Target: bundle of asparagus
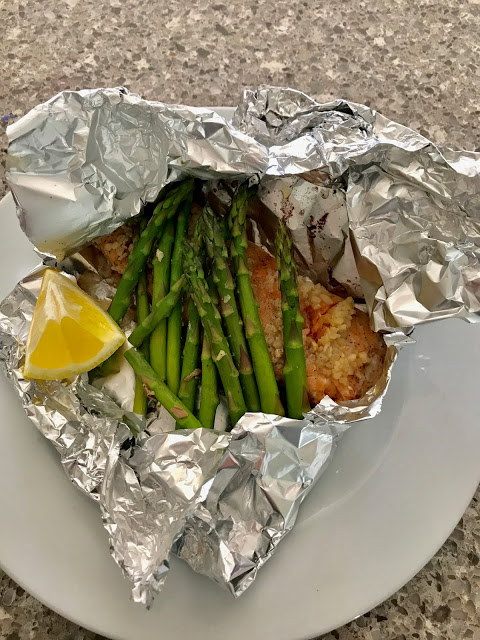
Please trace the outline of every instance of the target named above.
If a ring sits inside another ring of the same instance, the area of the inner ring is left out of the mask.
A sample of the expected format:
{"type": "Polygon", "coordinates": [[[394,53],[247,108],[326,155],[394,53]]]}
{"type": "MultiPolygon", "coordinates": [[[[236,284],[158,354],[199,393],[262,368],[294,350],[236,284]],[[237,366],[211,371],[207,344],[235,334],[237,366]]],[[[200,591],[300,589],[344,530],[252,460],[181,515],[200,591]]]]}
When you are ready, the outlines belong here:
{"type": "MultiPolygon", "coordinates": [[[[245,184],[240,186],[233,198],[228,221],[217,217],[207,205],[189,235],[188,230],[191,213],[193,180],[186,180],[165,191],[148,222],[141,222],[137,241],[108,312],[118,324],[123,320],[135,291],[138,324],[128,339],[133,347],[123,354],[137,375],[134,411],[145,415],[147,409],[146,386],[176,420],[177,428],[213,427],[219,401],[218,382],[222,385],[232,427],[248,411],[285,415],[251,283],[246,256],[247,241],[246,222],[248,205],[256,190],[245,184]],[[152,255],[153,286],[150,306],[147,289],[147,266],[152,255]],[[182,332],[182,319],[186,306],[187,325],[182,332]],[[197,392],[200,379],[201,387],[199,401],[197,392]]],[[[287,411],[290,417],[299,418],[309,408],[306,390],[306,373],[295,264],[293,260],[291,238],[282,223],[277,236],[277,260],[283,312],[287,411]]]]}
{"type": "Polygon", "coordinates": [[[255,378],[244,333],[242,320],[238,311],[235,295],[235,284],[228,263],[228,251],[225,240],[225,231],[220,221],[210,208],[206,206],[202,217],[205,245],[212,262],[212,280],[218,292],[220,312],[223,318],[235,363],[239,373],[246,404],[248,411],[256,412],[260,410],[260,401],[255,378]]]}

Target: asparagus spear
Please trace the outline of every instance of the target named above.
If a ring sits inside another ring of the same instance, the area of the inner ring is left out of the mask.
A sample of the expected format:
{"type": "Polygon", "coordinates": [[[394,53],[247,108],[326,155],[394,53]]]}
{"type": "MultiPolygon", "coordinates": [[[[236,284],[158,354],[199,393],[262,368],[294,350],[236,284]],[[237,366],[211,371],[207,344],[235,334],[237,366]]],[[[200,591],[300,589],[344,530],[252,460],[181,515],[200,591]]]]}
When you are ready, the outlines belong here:
{"type": "Polygon", "coordinates": [[[302,335],[303,319],[300,310],[298,291],[296,266],[293,259],[291,237],[284,223],[280,221],[276,239],[276,257],[279,276],[279,287],[281,291],[282,301],[283,328],[285,363],[283,370],[285,379],[287,400],[287,412],[289,417],[301,419],[310,409],[306,384],[306,361],[302,335]]]}
{"type": "Polygon", "coordinates": [[[131,303],[131,297],[141,273],[144,269],[152,248],[154,240],[158,236],[167,220],[173,217],[182,201],[190,195],[193,187],[193,179],[188,179],[169,190],[164,197],[156,207],[150,220],[135,246],[130,256],[127,267],[121,279],[109,309],[110,316],[120,325],[131,303]]]}
{"type": "MultiPolygon", "coordinates": [[[[177,393],[180,385],[181,363],[182,312],[183,302],[181,297],[169,317],[167,324],[167,346],[166,369],[166,377],[167,383],[172,392],[177,393]]],[[[170,283],[172,285],[183,275],[183,252],[182,250],[184,238],[187,230],[191,207],[191,200],[187,199],[180,210],[177,220],[174,245],[171,262],[170,283]]]]}
{"type": "Polygon", "coordinates": [[[194,409],[196,389],[198,384],[198,377],[200,373],[198,366],[199,353],[200,349],[200,322],[198,313],[195,304],[191,298],[190,297],[187,308],[188,318],[188,323],[183,354],[181,378],[178,394],[179,399],[186,405],[191,412],[194,409]]]}
{"type": "MultiPolygon", "coordinates": [[[[158,243],[157,248],[153,262],[153,280],[152,303],[154,305],[158,302],[168,293],[170,284],[170,264],[174,238],[174,225],[173,220],[170,220],[165,227],[164,231],[158,243]]],[[[150,363],[153,369],[162,380],[166,380],[166,356],[167,334],[167,320],[165,317],[153,331],[150,337],[150,363]]]]}
{"type": "Polygon", "coordinates": [[[168,317],[174,308],[178,300],[184,289],[185,283],[185,276],[182,276],[173,286],[168,294],[153,306],[151,311],[141,324],[139,324],[129,337],[129,343],[136,347],[140,346],[158,325],[163,318],[168,317]]]}
{"type": "MultiPolygon", "coordinates": [[[[137,320],[138,324],[142,323],[149,314],[149,306],[147,286],[147,278],[145,270],[141,275],[136,290],[136,298],[137,320]]],[[[147,405],[147,398],[144,390],[143,383],[140,377],[136,375],[135,391],[133,409],[134,412],[142,415],[146,415],[147,405]]],[[[142,352],[147,361],[149,357],[149,346],[146,341],[142,346],[142,352]]]]}
{"type": "Polygon", "coordinates": [[[239,375],[232,358],[228,342],[222,330],[220,315],[209,294],[202,265],[191,244],[184,243],[184,263],[185,271],[188,281],[190,293],[196,305],[201,321],[210,346],[214,361],[217,367],[227,399],[230,417],[233,427],[246,411],[246,407],[239,379],[239,375]]]}
{"type": "Polygon", "coordinates": [[[208,340],[204,333],[201,360],[201,381],[200,404],[198,418],[204,428],[213,428],[216,412],[219,402],[218,392],[217,373],[212,357],[208,340]]]}
{"type": "Polygon", "coordinates": [[[246,255],[246,249],[248,245],[246,230],[246,215],[249,202],[254,193],[245,182],[239,188],[233,199],[229,219],[229,225],[232,237],[231,250],[236,276],[236,282],[242,314],[245,326],[245,333],[249,346],[259,393],[262,412],[284,415],[284,410],[280,398],[273,368],[258,311],[258,306],[254,296],[251,284],[246,255]]]}
{"type": "Polygon", "coordinates": [[[170,390],[166,385],[155,373],[139,350],[132,348],[125,352],[124,356],[130,364],[136,373],[142,380],[154,393],[158,400],[176,420],[178,425],[182,428],[198,428],[202,426],[199,421],[178,398],[170,390]]]}
{"type": "MultiPolygon", "coordinates": [[[[135,295],[136,299],[136,307],[137,323],[142,322],[145,317],[149,315],[149,305],[147,287],[147,278],[144,270],[140,276],[136,289],[135,295]]],[[[140,377],[136,375],[135,380],[135,385],[133,411],[141,415],[145,415],[147,408],[147,397],[144,391],[143,383],[140,377]]],[[[145,229],[146,224],[146,220],[143,215],[140,219],[134,238],[134,242],[137,243],[141,232],[145,229]]],[[[144,345],[143,354],[148,361],[148,345],[144,345]]]]}
{"type": "Polygon", "coordinates": [[[260,401],[254,374],[243,329],[243,323],[238,310],[235,295],[235,285],[228,264],[228,250],[225,243],[223,225],[208,206],[204,209],[202,224],[206,249],[212,261],[212,272],[213,280],[218,291],[220,302],[219,308],[224,321],[233,357],[238,370],[246,404],[249,411],[255,412],[260,411],[260,401]]]}

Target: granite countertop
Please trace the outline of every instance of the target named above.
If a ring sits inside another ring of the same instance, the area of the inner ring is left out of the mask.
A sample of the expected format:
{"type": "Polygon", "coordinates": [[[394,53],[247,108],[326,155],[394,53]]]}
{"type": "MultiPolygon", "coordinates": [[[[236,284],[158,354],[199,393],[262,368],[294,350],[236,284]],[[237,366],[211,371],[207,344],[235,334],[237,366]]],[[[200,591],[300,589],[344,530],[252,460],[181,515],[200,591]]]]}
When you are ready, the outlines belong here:
{"type": "MultiPolygon", "coordinates": [[[[317,0],[226,3],[221,0],[170,0],[166,3],[125,0],[46,0],[40,2],[12,0],[2,6],[3,30],[0,48],[2,64],[0,106],[2,133],[8,124],[60,90],[122,85],[145,97],[197,105],[236,104],[243,88],[265,83],[296,87],[323,101],[341,97],[371,105],[393,119],[412,127],[437,142],[480,151],[480,0],[378,0],[351,2],[335,0],[320,4],[317,0]]],[[[424,640],[458,638],[480,640],[480,625],[476,611],[480,606],[480,509],[478,493],[454,532],[434,558],[409,584],[375,610],[327,636],[323,640],[424,640]]],[[[0,640],[89,640],[100,637],[52,613],[5,575],[0,573],[0,640]]],[[[0,152],[5,151],[6,139],[2,134],[0,152]]],[[[6,187],[0,180],[0,195],[6,187]]]]}

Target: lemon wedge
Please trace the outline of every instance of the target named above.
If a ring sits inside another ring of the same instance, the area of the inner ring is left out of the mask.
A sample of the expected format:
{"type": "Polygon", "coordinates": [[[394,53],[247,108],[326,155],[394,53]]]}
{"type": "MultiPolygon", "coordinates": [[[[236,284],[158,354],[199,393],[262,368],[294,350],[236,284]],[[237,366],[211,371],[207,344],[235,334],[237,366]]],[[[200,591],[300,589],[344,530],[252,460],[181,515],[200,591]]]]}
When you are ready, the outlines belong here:
{"type": "Polygon", "coordinates": [[[39,295],[34,312],[27,342],[24,370],[24,377],[46,380],[61,379],[93,369],[115,352],[125,341],[125,336],[110,316],[98,306],[96,302],[73,282],[56,270],[49,268],[44,274],[39,295]]]}

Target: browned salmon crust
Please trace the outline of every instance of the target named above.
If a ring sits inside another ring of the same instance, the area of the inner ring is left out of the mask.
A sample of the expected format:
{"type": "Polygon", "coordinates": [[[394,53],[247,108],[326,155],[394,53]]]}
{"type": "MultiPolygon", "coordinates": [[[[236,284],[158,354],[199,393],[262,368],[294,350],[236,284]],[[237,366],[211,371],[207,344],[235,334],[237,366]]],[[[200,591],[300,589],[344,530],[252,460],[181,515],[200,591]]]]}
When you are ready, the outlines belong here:
{"type": "MultiPolygon", "coordinates": [[[[301,311],[304,318],[303,337],[307,363],[307,387],[311,403],[316,405],[326,394],[336,401],[349,400],[361,397],[379,379],[387,349],[382,336],[371,330],[367,315],[356,309],[352,298],[343,299],[329,292],[321,284],[314,284],[308,279],[300,276],[298,285],[301,311]]],[[[281,297],[278,285],[278,276],[274,258],[259,246],[250,244],[247,251],[247,255],[253,290],[259,305],[260,317],[277,378],[281,380],[284,361],[281,297]]]]}
{"type": "MultiPolygon", "coordinates": [[[[307,278],[299,277],[299,293],[301,310],[304,320],[303,337],[307,363],[307,386],[311,403],[316,404],[326,395],[337,401],[357,399],[362,396],[378,379],[381,373],[387,348],[381,335],[374,332],[370,328],[367,315],[356,309],[352,298],[343,299],[331,293],[320,284],[314,284],[307,278]]],[[[254,294],[259,304],[260,317],[277,378],[281,381],[284,361],[281,298],[278,286],[278,276],[274,258],[262,248],[250,243],[247,252],[248,262],[254,294]]],[[[124,273],[133,244],[134,224],[127,223],[108,236],[96,240],[95,244],[106,257],[114,271],[120,274],[124,273]]]]}

